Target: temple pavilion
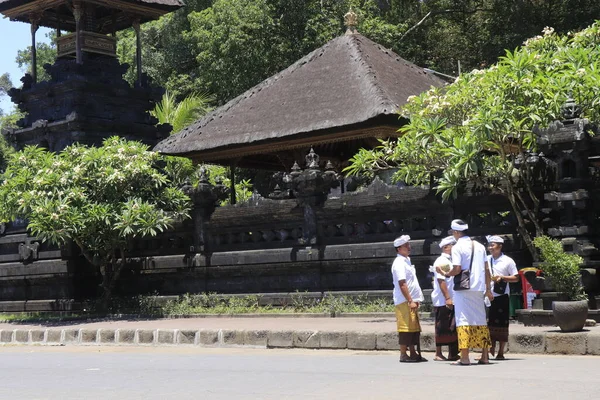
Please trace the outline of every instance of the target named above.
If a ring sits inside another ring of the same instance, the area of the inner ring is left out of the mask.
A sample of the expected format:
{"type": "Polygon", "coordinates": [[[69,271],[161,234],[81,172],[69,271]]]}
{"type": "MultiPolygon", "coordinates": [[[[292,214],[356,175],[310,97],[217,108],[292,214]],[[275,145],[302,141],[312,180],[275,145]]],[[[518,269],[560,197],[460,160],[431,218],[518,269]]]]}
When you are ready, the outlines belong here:
{"type": "Polygon", "coordinates": [[[289,171],[295,161],[302,160],[312,146],[323,162],[330,161],[339,169],[347,165],[347,160],[361,148],[372,148],[379,144],[378,140],[398,136],[398,129],[407,122],[397,113],[410,96],[444,84],[437,76],[403,59],[392,51],[370,40],[356,31],[357,19],[355,13],[349,12],[345,17],[347,32],[307,55],[286,69],[271,77],[210,113],[178,133],[160,142],[154,149],[162,153],[187,157],[198,163],[205,162],[233,166],[289,171]]]}

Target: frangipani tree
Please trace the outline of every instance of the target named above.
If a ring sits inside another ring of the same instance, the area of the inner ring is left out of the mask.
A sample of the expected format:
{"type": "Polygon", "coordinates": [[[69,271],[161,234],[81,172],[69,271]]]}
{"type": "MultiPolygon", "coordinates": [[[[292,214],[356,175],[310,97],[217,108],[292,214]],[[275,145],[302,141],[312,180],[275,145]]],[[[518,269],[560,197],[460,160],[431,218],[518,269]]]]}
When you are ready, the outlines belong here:
{"type": "Polygon", "coordinates": [[[401,112],[411,121],[400,130],[404,134],[397,140],[384,141],[376,150],[362,150],[351,159],[351,165],[345,169],[349,175],[365,173],[370,174],[382,169],[397,168],[393,179],[415,185],[433,183],[444,200],[457,196],[462,188],[468,183],[500,192],[508,198],[518,222],[518,229],[531,252],[535,254],[530,227],[536,236],[543,234],[538,213],[539,201],[534,190],[535,178],[530,163],[523,162],[536,147],[536,139],[532,131],[536,125],[543,127],[560,117],[561,107],[570,95],[581,106],[585,117],[597,121],[600,113],[600,23],[596,23],[580,32],[559,37],[552,28],[544,28],[543,35],[527,40],[522,47],[507,53],[492,67],[463,74],[447,87],[434,88],[411,99],[401,112]]]}
{"type": "Polygon", "coordinates": [[[153,236],[166,229],[179,219],[187,218],[190,205],[189,199],[179,188],[172,185],[160,168],[163,164],[162,157],[138,142],[129,142],[120,138],[115,137],[104,140],[103,146],[97,148],[74,144],[57,154],[38,147],[31,146],[11,155],[0,185],[0,221],[7,222],[18,218],[27,219],[30,233],[44,240],[59,245],[72,241],[80,248],[82,255],[102,274],[103,305],[107,304],[117,280],[127,259],[127,250],[132,239],[153,236]]]}

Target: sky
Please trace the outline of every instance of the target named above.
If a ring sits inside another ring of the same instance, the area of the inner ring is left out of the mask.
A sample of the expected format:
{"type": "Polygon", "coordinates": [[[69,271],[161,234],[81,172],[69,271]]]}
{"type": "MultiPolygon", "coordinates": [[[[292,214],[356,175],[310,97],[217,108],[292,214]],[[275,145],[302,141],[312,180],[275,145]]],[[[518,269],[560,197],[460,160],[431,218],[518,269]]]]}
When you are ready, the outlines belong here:
{"type": "MultiPolygon", "coordinates": [[[[23,49],[30,45],[31,41],[30,25],[19,22],[13,22],[0,16],[0,75],[9,72],[13,85],[20,86],[20,78],[25,74],[19,68],[15,61],[18,50],[23,49]]],[[[8,96],[3,96],[0,102],[0,106],[5,112],[9,112],[13,109],[13,105],[8,96]]],[[[46,28],[40,28],[36,34],[36,38],[37,42],[48,41],[46,34],[50,30],[46,28]]]]}

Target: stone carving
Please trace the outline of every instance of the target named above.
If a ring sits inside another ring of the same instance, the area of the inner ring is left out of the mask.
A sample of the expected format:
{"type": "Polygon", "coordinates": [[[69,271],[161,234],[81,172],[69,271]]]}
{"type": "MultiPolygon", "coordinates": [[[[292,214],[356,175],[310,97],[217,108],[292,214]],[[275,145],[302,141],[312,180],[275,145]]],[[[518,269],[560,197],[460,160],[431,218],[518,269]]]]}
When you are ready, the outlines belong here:
{"type": "Polygon", "coordinates": [[[35,242],[31,243],[28,242],[19,244],[19,254],[20,260],[25,263],[34,261],[38,259],[38,253],[39,243],[35,242]]]}
{"type": "Polygon", "coordinates": [[[220,182],[213,186],[209,181],[209,172],[203,167],[201,167],[198,174],[199,178],[199,183],[195,186],[191,185],[189,179],[185,181],[182,191],[189,196],[193,204],[192,216],[194,223],[194,244],[190,249],[190,253],[205,253],[209,252],[206,246],[208,245],[206,224],[219,202],[227,198],[229,191],[227,187],[220,182]]]}
{"type": "Polygon", "coordinates": [[[332,188],[339,184],[339,176],[333,169],[332,163],[328,163],[324,172],[319,169],[319,162],[320,158],[312,148],[305,159],[306,163],[306,169],[302,170],[296,162],[294,164],[289,175],[283,179],[290,188],[293,195],[297,202],[298,206],[303,207],[303,234],[298,243],[305,245],[315,245],[318,241],[318,231],[315,207],[322,207],[326,200],[329,192],[332,188]]]}
{"type": "Polygon", "coordinates": [[[569,97],[561,108],[562,115],[564,119],[569,120],[579,118],[582,112],[581,108],[575,101],[572,97],[569,97]]]}

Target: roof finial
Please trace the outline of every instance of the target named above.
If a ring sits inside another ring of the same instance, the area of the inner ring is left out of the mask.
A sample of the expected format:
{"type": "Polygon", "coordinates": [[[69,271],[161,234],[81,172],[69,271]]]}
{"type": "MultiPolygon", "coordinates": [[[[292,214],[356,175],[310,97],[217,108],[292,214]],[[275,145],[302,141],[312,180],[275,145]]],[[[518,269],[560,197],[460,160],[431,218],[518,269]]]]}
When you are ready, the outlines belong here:
{"type": "Polygon", "coordinates": [[[358,17],[356,13],[350,7],[350,9],[344,16],[344,21],[347,28],[346,33],[346,35],[356,34],[357,32],[356,27],[358,24],[358,17]]]}

